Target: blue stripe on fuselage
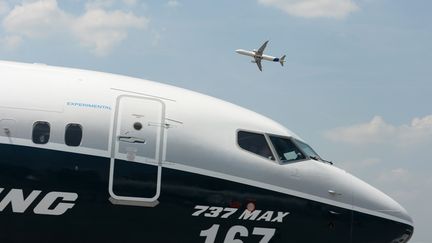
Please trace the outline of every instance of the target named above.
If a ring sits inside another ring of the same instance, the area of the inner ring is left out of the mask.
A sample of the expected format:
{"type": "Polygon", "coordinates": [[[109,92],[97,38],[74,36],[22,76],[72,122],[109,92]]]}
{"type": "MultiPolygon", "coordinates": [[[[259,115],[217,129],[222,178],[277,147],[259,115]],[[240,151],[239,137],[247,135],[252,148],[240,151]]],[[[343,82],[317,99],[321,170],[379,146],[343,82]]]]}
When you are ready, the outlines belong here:
{"type": "MultiPolygon", "coordinates": [[[[412,226],[339,207],[260,188],[234,181],[163,167],[161,189],[157,207],[148,207],[117,205],[110,202],[108,190],[110,171],[110,158],[53,150],[0,143],[0,186],[3,190],[0,194],[0,201],[5,202],[5,198],[13,188],[18,188],[27,194],[39,189],[44,194],[54,191],[72,192],[80,195],[74,206],[61,216],[42,216],[34,213],[34,203],[26,207],[25,213],[15,213],[10,202],[0,212],[0,228],[4,229],[0,235],[0,242],[31,242],[55,243],[66,240],[64,236],[68,236],[67,242],[80,242],[84,243],[103,242],[109,243],[126,242],[160,242],[175,243],[179,242],[198,243],[204,240],[200,233],[216,224],[221,224],[218,234],[224,237],[232,225],[240,225],[249,232],[248,242],[259,242],[259,238],[250,233],[257,227],[276,230],[274,236],[271,240],[275,243],[286,242],[306,243],[313,242],[351,242],[355,243],[392,242],[407,233],[412,234],[412,226]],[[242,217],[250,202],[257,206],[256,217],[247,219],[242,217]],[[238,208],[231,216],[223,218],[224,213],[215,213],[214,208],[222,210],[228,208],[238,208]],[[269,221],[280,212],[290,213],[280,222],[269,221]],[[195,217],[196,205],[207,207],[207,211],[195,217]],[[75,232],[86,232],[79,235],[75,232]]],[[[121,195],[135,197],[144,196],[157,186],[156,165],[152,165],[116,160],[114,165],[113,182],[113,190],[121,195]]],[[[38,196],[35,200],[38,204],[44,196],[38,196]]]]}

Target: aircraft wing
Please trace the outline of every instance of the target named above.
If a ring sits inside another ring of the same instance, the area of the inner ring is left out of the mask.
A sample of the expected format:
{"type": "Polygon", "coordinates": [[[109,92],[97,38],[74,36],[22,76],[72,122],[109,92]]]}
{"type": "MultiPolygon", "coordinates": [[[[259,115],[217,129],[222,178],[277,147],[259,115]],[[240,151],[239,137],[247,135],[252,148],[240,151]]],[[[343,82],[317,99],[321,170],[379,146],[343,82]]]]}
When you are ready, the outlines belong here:
{"type": "Polygon", "coordinates": [[[267,41],[256,51],[256,55],[262,56],[263,53],[265,48],[266,48],[267,44],[269,41],[267,41]]]}
{"type": "Polygon", "coordinates": [[[260,71],[262,71],[261,59],[257,58],[255,58],[255,62],[257,65],[260,71]]]}

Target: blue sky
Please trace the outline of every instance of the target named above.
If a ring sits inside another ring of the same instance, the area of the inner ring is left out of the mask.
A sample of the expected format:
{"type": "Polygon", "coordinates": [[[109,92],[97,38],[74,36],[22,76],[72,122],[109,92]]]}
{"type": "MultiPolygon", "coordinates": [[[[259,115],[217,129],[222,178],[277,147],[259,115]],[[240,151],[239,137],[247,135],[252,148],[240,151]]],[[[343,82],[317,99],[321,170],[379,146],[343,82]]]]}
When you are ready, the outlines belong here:
{"type": "Polygon", "coordinates": [[[432,145],[432,31],[431,1],[425,0],[287,0],[191,1],[183,0],[149,1],[127,0],[62,1],[58,0],[0,0],[0,59],[27,62],[35,62],[110,72],[145,78],[190,89],[224,99],[271,117],[297,133],[311,144],[323,156],[384,191],[405,206],[414,218],[416,225],[415,237],[412,242],[422,243],[431,242],[432,238],[428,223],[432,215],[429,205],[432,198],[431,159],[428,155],[432,145]],[[237,48],[250,49],[258,48],[266,40],[271,40],[266,51],[275,56],[287,55],[287,63],[282,69],[279,64],[264,62],[262,74],[249,59],[234,52],[237,48]]]}

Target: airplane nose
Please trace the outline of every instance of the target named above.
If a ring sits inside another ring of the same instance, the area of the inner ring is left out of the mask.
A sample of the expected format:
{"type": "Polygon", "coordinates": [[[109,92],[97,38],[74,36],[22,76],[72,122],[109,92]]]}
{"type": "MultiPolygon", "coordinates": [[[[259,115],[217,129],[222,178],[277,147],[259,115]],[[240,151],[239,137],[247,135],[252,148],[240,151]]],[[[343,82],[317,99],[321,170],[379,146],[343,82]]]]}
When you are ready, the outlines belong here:
{"type": "Polygon", "coordinates": [[[382,192],[357,178],[354,180],[353,195],[353,216],[352,235],[353,243],[367,243],[378,242],[401,243],[406,243],[411,237],[413,233],[413,220],[405,209],[397,202],[382,192]]]}

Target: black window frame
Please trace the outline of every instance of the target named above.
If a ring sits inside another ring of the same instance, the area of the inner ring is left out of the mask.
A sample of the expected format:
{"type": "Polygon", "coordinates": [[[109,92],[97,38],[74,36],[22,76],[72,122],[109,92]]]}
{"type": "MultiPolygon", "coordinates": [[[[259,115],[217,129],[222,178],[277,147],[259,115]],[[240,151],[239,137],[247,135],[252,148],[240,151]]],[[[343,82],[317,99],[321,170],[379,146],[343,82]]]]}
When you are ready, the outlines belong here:
{"type": "Polygon", "coordinates": [[[77,123],[68,123],[65,128],[64,141],[67,146],[72,147],[79,147],[82,143],[83,136],[84,134],[83,127],[81,124],[77,123]],[[72,126],[77,127],[79,127],[80,133],[79,143],[78,144],[75,140],[73,144],[70,142],[70,138],[68,138],[68,131],[72,132],[70,130],[70,129],[72,126]]]}
{"type": "Polygon", "coordinates": [[[49,122],[45,121],[37,121],[33,123],[32,134],[32,140],[34,144],[44,145],[45,144],[49,143],[51,132],[51,125],[49,122]],[[43,136],[45,140],[43,142],[41,139],[42,135],[43,136]],[[46,125],[48,127],[40,127],[46,125]]]}

